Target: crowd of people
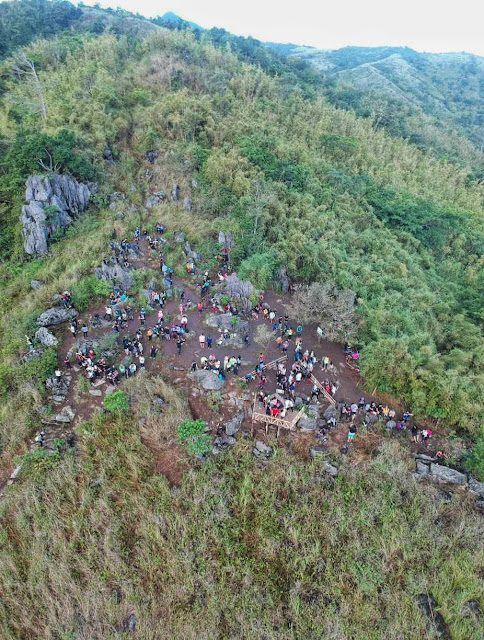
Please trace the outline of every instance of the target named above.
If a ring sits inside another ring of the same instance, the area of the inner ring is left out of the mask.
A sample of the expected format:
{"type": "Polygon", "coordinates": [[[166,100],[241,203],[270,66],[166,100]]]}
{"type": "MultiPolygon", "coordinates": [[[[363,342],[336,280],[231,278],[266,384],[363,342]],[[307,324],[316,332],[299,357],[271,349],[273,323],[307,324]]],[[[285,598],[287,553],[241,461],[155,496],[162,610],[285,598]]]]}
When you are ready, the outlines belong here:
{"type": "MultiPolygon", "coordinates": [[[[156,222],[154,234],[140,227],[136,227],[132,243],[125,237],[120,242],[114,229],[111,238],[111,256],[104,262],[130,267],[130,260],[142,256],[141,241],[145,243],[153,258],[158,260],[163,279],[163,289],[149,291],[149,306],[156,311],[155,321],[148,322],[147,308],[142,307],[137,316],[139,327],[135,330],[130,328],[136,316],[125,291],[113,291],[105,307],[104,320],[114,332],[122,335],[123,360],[120,365],[107,364],[105,358],[98,356],[93,348],[82,346],[76,353],[77,365],[83,369],[88,380],[94,385],[98,379],[105,379],[114,386],[120,379],[127,378],[146,368],[146,358],[154,359],[158,356],[162,342],[175,341],[177,354],[181,354],[190,332],[189,312],[197,311],[201,316],[205,311],[229,313],[236,318],[239,309],[231,298],[222,302],[220,294],[212,293],[212,280],[208,270],[198,275],[194,262],[187,260],[187,274],[197,275],[200,301],[193,304],[182,288],[175,289],[173,281],[173,268],[168,265],[163,250],[167,242],[164,225],[156,222]],[[164,310],[169,297],[167,292],[179,301],[178,314],[173,320],[164,310]]],[[[295,408],[297,395],[303,396],[307,404],[319,402],[326,395],[334,398],[338,392],[336,369],[327,354],[318,359],[312,347],[305,347],[303,341],[304,327],[291,322],[288,314],[280,314],[266,302],[262,294],[251,309],[252,319],[265,321],[273,332],[275,344],[281,355],[277,362],[267,364],[265,353],[260,352],[255,370],[245,375],[246,383],[256,382],[260,410],[273,417],[289,419],[295,408]],[[275,392],[268,392],[270,372],[275,369],[275,392]]],[[[424,442],[433,436],[432,431],[409,423],[413,415],[407,411],[398,421],[394,408],[361,398],[356,402],[339,402],[334,416],[330,416],[316,435],[322,437],[342,423],[348,427],[348,442],[353,441],[361,425],[384,421],[388,432],[403,432],[410,428],[412,442],[424,442]]],[[[239,376],[243,364],[241,355],[217,356],[212,349],[222,345],[234,335],[231,330],[222,330],[216,339],[202,332],[197,338],[202,355],[192,361],[191,370],[210,370],[224,380],[228,375],[239,376]]],[[[218,280],[223,281],[231,271],[228,251],[224,249],[218,259],[218,280]]],[[[74,318],[69,327],[72,336],[88,338],[90,327],[74,318]]],[[[346,359],[357,364],[359,353],[348,344],[343,346],[346,359]]],[[[62,294],[62,304],[68,308],[72,306],[71,294],[65,290],[62,294]]],[[[243,341],[247,347],[250,343],[249,333],[244,333],[243,341]]],[[[69,368],[70,362],[67,355],[63,363],[69,368]]]]}

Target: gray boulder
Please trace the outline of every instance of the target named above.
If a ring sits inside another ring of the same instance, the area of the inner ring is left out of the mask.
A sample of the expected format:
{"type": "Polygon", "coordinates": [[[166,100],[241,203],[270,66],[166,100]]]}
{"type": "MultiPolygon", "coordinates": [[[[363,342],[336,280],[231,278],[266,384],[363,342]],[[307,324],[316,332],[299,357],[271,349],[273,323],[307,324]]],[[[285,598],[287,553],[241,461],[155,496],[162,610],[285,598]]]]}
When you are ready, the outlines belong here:
{"type": "Polygon", "coordinates": [[[48,177],[38,176],[31,176],[27,179],[25,199],[27,204],[23,206],[20,218],[25,252],[30,255],[48,255],[48,239],[58,231],[69,227],[75,218],[87,209],[90,198],[97,190],[97,185],[80,183],[70,176],[52,174],[48,177]]]}
{"type": "Polygon", "coordinates": [[[327,452],[325,448],[321,446],[311,446],[309,450],[310,456],[313,458],[320,457],[318,456],[326,455],[327,452]]]}
{"type": "Polygon", "coordinates": [[[173,202],[178,202],[179,200],[179,193],[180,189],[178,185],[176,184],[174,184],[172,190],[171,198],[173,202]]]}
{"type": "Polygon", "coordinates": [[[458,471],[442,465],[431,463],[430,466],[430,470],[433,477],[441,481],[453,484],[461,485],[465,485],[467,482],[467,476],[464,474],[458,471]]]}
{"type": "Polygon", "coordinates": [[[323,417],[328,420],[331,418],[336,418],[337,414],[337,410],[335,406],[331,404],[324,410],[323,417]]]}
{"type": "Polygon", "coordinates": [[[426,475],[430,474],[430,465],[425,463],[424,461],[417,459],[416,462],[416,472],[421,475],[426,475]]]}
{"type": "Polygon", "coordinates": [[[103,151],[103,158],[107,161],[111,163],[115,161],[112,149],[109,145],[106,145],[103,151]]]}
{"type": "Polygon", "coordinates": [[[469,491],[470,491],[477,494],[482,497],[484,497],[484,482],[480,482],[471,477],[469,479],[469,491]]]}
{"type": "Polygon", "coordinates": [[[287,274],[285,266],[281,266],[277,275],[277,279],[281,286],[282,292],[284,293],[288,293],[290,284],[291,282],[287,274]]]}
{"type": "Polygon", "coordinates": [[[24,364],[32,361],[36,359],[41,357],[45,353],[45,349],[31,349],[21,357],[21,362],[24,364]]]}
{"type": "Polygon", "coordinates": [[[162,192],[155,192],[146,200],[145,205],[146,209],[152,208],[157,205],[163,203],[166,199],[166,193],[162,192]]]}
{"type": "Polygon", "coordinates": [[[205,390],[209,391],[213,390],[214,391],[220,390],[225,386],[225,381],[220,379],[218,375],[211,371],[202,369],[194,372],[190,372],[188,376],[193,382],[205,390]]]}
{"type": "Polygon", "coordinates": [[[252,308],[252,304],[249,297],[254,293],[254,286],[249,282],[240,280],[237,275],[234,273],[227,277],[225,284],[225,288],[228,294],[236,300],[238,308],[244,313],[248,313],[252,308]]]}
{"type": "Polygon", "coordinates": [[[31,281],[30,285],[33,290],[37,290],[41,288],[45,283],[44,281],[38,280],[31,280],[31,281]]]}
{"type": "Polygon", "coordinates": [[[66,376],[64,376],[59,379],[54,376],[47,379],[45,385],[48,392],[50,393],[50,397],[65,398],[68,392],[70,384],[71,378],[66,376]]]}
{"type": "Polygon", "coordinates": [[[316,431],[318,427],[318,420],[313,418],[304,417],[299,420],[298,425],[299,429],[303,432],[305,432],[316,431]]]}
{"type": "Polygon", "coordinates": [[[157,150],[149,150],[151,151],[147,151],[145,155],[146,158],[150,164],[154,164],[154,163],[159,156],[159,151],[157,150]]]}
{"type": "Polygon", "coordinates": [[[432,635],[443,640],[451,640],[452,637],[448,626],[439,610],[438,605],[431,593],[427,592],[417,596],[417,603],[419,607],[428,619],[428,625],[432,632],[432,635]]]}
{"type": "Polygon", "coordinates": [[[95,277],[100,280],[111,283],[115,286],[127,291],[130,289],[133,283],[133,278],[131,269],[127,269],[116,263],[107,264],[103,263],[101,265],[95,268],[95,277]]]}
{"type": "Polygon", "coordinates": [[[235,327],[232,326],[232,321],[233,315],[230,313],[223,313],[219,314],[208,314],[205,320],[206,324],[210,327],[218,329],[225,331],[235,331],[240,334],[248,333],[249,327],[249,323],[244,321],[239,322],[239,324],[235,327]]]}
{"type": "Polygon", "coordinates": [[[233,233],[229,232],[220,231],[218,237],[218,243],[229,252],[234,248],[235,244],[233,237],[233,233]]]}
{"type": "Polygon", "coordinates": [[[125,194],[121,192],[113,192],[110,196],[110,201],[111,203],[119,200],[124,200],[125,198],[125,194]]]}
{"type": "Polygon", "coordinates": [[[309,404],[307,408],[310,417],[312,417],[319,418],[320,414],[320,406],[316,404],[309,404]]]}
{"type": "Polygon", "coordinates": [[[186,239],[185,233],[184,233],[180,231],[174,231],[174,238],[175,242],[179,243],[183,243],[187,240],[186,239]]]}
{"type": "Polygon", "coordinates": [[[255,457],[268,459],[273,453],[273,449],[268,445],[261,441],[257,441],[253,450],[253,454],[255,457]]]}
{"type": "Polygon", "coordinates": [[[58,307],[54,307],[47,310],[40,315],[36,322],[37,326],[42,327],[52,326],[60,324],[71,320],[79,315],[77,310],[58,307]]]}
{"type": "Polygon", "coordinates": [[[244,413],[239,413],[230,420],[225,426],[225,431],[228,436],[233,436],[240,428],[244,419],[244,413]]]}
{"type": "Polygon", "coordinates": [[[43,346],[50,347],[57,346],[58,342],[57,338],[45,327],[41,327],[35,332],[35,337],[43,346]]]}
{"type": "Polygon", "coordinates": [[[187,212],[191,212],[192,208],[192,202],[190,198],[186,197],[184,200],[184,211],[187,212]]]}
{"type": "Polygon", "coordinates": [[[183,252],[185,254],[186,258],[190,260],[195,263],[198,263],[201,259],[201,254],[193,250],[192,251],[191,245],[187,242],[185,242],[183,252]]]}
{"type": "Polygon", "coordinates": [[[54,417],[54,421],[60,423],[69,423],[73,421],[75,417],[75,412],[70,406],[66,406],[61,410],[60,414],[59,414],[54,417]]]}
{"type": "Polygon", "coordinates": [[[332,477],[336,477],[338,474],[338,468],[331,464],[325,461],[324,465],[324,469],[326,473],[332,477]]]}

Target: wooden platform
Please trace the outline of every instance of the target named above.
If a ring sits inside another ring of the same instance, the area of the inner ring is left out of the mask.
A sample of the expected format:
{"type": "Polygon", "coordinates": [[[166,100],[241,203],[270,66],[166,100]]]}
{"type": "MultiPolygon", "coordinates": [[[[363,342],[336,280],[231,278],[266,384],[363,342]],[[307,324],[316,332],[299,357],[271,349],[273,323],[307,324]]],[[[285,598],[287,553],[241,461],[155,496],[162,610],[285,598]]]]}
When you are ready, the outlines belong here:
{"type": "Polygon", "coordinates": [[[282,428],[295,432],[298,421],[305,415],[304,409],[302,409],[297,412],[292,412],[290,419],[286,418],[276,417],[267,414],[256,409],[257,398],[255,398],[253,407],[252,418],[252,437],[254,430],[254,424],[259,423],[264,424],[266,433],[267,435],[270,426],[274,426],[277,428],[276,437],[279,437],[280,429],[282,428]]]}

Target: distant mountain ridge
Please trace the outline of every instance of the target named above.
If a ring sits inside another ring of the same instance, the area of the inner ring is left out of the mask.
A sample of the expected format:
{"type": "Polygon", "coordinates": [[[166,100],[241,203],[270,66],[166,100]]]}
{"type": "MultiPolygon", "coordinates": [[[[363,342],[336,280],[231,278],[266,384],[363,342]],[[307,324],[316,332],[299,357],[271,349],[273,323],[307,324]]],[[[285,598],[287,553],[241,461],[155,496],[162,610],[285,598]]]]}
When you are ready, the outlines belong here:
{"type": "Polygon", "coordinates": [[[450,53],[421,53],[406,47],[347,47],[336,50],[324,50],[313,47],[292,45],[268,44],[290,56],[310,62],[341,85],[351,86],[362,92],[376,91],[390,99],[419,109],[425,114],[463,133],[480,150],[484,149],[484,57],[464,52],[450,53]]]}

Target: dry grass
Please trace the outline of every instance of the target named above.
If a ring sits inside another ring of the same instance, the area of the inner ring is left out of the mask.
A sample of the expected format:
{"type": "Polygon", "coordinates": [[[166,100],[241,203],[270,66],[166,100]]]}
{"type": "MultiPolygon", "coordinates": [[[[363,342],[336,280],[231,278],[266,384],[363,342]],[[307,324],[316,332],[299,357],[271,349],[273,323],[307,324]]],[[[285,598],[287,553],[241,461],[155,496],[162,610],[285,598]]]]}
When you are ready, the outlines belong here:
{"type": "MultiPolygon", "coordinates": [[[[475,544],[483,534],[482,519],[465,500],[455,497],[447,504],[438,488],[428,488],[413,482],[397,442],[387,443],[374,461],[342,473],[335,485],[326,481],[318,463],[297,463],[282,449],[265,466],[252,459],[249,443],[240,442],[236,450],[215,462],[195,466],[175,493],[162,477],[150,475],[151,456],[138,437],[137,420],[98,418],[80,437],[78,458],[66,455],[54,471],[41,472],[14,487],[1,509],[0,637],[36,640],[120,638],[130,613],[137,614],[136,637],[153,640],[196,638],[292,639],[297,638],[367,639],[437,638],[415,603],[417,595],[428,590],[435,598],[455,640],[476,640],[482,636],[482,622],[463,614],[466,600],[483,600],[482,574],[484,560],[482,548],[475,544]]],[[[163,439],[172,427],[159,424],[163,439]]],[[[143,412],[135,407],[137,419],[143,412]]]]}
{"type": "Polygon", "coordinates": [[[166,384],[160,376],[152,377],[142,374],[131,378],[126,383],[125,390],[128,394],[135,418],[139,420],[141,436],[150,443],[150,448],[166,448],[175,445],[177,441],[177,427],[185,420],[190,418],[189,408],[184,398],[172,387],[166,384]]]}

